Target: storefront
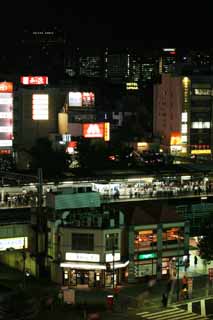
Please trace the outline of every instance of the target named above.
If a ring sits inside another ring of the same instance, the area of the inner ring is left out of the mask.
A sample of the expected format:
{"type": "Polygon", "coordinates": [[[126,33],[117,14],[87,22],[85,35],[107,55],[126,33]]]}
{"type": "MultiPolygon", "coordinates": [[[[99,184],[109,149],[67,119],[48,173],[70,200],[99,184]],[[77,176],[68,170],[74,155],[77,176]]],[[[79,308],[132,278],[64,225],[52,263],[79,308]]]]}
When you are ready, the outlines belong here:
{"type": "Polygon", "coordinates": [[[63,284],[69,286],[77,286],[82,285],[90,287],[112,287],[114,282],[114,286],[118,285],[123,278],[123,276],[128,265],[128,260],[124,263],[120,261],[120,252],[108,253],[104,253],[104,262],[101,262],[101,254],[97,253],[88,253],[70,252],[66,252],[65,257],[66,261],[60,264],[60,267],[63,268],[63,284]]]}
{"type": "Polygon", "coordinates": [[[125,272],[129,262],[127,260],[125,263],[119,262],[110,263],[104,264],[80,262],[64,262],[60,264],[60,267],[63,268],[63,285],[70,286],[78,286],[82,285],[88,287],[113,287],[113,279],[114,281],[114,287],[120,284],[121,280],[124,280],[125,272]]]}

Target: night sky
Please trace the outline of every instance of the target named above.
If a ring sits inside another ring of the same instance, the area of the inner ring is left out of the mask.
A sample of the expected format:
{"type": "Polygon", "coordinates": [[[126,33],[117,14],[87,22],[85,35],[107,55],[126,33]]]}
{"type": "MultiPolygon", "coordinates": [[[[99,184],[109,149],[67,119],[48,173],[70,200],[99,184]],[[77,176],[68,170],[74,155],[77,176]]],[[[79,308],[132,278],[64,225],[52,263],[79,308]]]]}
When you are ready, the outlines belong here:
{"type": "Polygon", "coordinates": [[[212,15],[213,9],[210,0],[200,2],[188,0],[170,1],[161,0],[135,1],[118,2],[101,1],[98,6],[92,1],[84,3],[84,1],[80,2],[68,1],[61,0],[56,4],[51,1],[42,1],[21,1],[5,3],[1,9],[1,26],[2,24],[1,35],[2,41],[10,42],[8,40],[19,38],[24,28],[38,29],[45,28],[51,28],[58,25],[65,29],[71,40],[75,43],[80,45],[84,43],[91,46],[124,46],[129,47],[134,46],[143,47],[166,46],[187,47],[192,46],[197,47],[201,46],[208,47],[213,47],[213,22],[212,15]]]}

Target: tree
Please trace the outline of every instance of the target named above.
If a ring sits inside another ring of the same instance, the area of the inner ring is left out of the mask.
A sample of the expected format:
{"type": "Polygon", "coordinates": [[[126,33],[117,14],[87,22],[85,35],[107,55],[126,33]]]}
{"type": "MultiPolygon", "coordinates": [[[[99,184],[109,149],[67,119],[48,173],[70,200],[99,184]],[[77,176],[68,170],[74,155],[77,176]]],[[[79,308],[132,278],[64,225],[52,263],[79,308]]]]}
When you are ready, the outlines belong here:
{"type": "Polygon", "coordinates": [[[107,163],[107,157],[109,152],[107,144],[102,140],[100,139],[91,139],[93,140],[86,139],[82,139],[78,144],[78,158],[81,169],[82,168],[97,169],[106,167],[107,163]]]}
{"type": "Polygon", "coordinates": [[[198,245],[199,251],[199,255],[200,257],[208,262],[212,260],[213,260],[213,221],[213,217],[210,216],[207,222],[206,220],[205,223],[201,229],[202,231],[203,236],[200,239],[198,245]]]}
{"type": "Polygon", "coordinates": [[[36,141],[36,143],[31,150],[32,159],[31,168],[31,169],[37,171],[38,167],[43,169],[44,176],[58,176],[68,169],[69,162],[69,155],[64,152],[66,151],[62,149],[58,150],[54,150],[52,147],[52,143],[46,138],[41,138],[36,141]]]}

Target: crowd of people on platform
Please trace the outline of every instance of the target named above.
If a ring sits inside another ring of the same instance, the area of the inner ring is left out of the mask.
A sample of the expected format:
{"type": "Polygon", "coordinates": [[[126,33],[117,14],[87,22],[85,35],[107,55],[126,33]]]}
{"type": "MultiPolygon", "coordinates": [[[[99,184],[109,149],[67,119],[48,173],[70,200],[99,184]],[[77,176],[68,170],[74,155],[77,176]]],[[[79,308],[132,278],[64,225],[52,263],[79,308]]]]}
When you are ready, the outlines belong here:
{"type": "Polygon", "coordinates": [[[128,198],[132,199],[133,198],[138,198],[161,197],[179,196],[187,194],[198,195],[211,193],[213,189],[213,184],[203,179],[202,180],[192,181],[174,182],[157,181],[150,183],[139,184],[131,185],[119,184],[121,185],[112,186],[110,189],[109,185],[102,189],[98,190],[105,199],[115,199],[113,200],[128,198]]]}

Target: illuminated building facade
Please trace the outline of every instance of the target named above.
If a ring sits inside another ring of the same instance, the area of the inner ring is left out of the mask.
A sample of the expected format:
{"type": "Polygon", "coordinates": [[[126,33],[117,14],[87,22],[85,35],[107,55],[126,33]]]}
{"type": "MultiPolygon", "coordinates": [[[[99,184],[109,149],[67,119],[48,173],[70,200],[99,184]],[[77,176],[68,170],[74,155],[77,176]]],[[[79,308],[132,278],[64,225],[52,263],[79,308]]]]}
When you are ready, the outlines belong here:
{"type": "Polygon", "coordinates": [[[174,71],[174,67],[176,63],[176,49],[174,48],[163,48],[162,51],[159,61],[159,74],[166,73],[170,73],[174,71]]]}
{"type": "Polygon", "coordinates": [[[211,156],[213,147],[212,134],[212,124],[213,78],[209,76],[201,76],[179,77],[163,74],[160,84],[156,84],[154,88],[154,134],[160,136],[162,140],[161,140],[167,151],[184,155],[196,155],[211,156]]]}

